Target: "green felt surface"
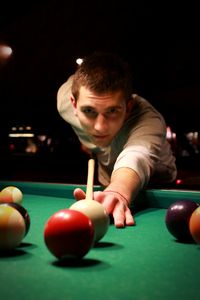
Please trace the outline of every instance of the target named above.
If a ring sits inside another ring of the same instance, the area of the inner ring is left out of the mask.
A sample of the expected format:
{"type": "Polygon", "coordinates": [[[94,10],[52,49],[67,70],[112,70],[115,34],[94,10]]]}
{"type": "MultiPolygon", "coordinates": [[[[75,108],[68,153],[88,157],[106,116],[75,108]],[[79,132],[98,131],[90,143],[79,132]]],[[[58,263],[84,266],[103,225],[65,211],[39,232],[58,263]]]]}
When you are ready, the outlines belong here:
{"type": "MultiPolygon", "coordinates": [[[[22,205],[28,210],[31,220],[30,230],[20,247],[11,255],[0,255],[0,299],[27,299],[31,300],[60,299],[72,300],[85,299],[89,300],[94,299],[115,300],[113,299],[141,300],[190,299],[195,300],[200,299],[200,245],[179,243],[167,231],[164,220],[167,208],[160,208],[160,203],[157,208],[155,203],[162,202],[161,199],[165,199],[167,192],[167,201],[172,196],[173,201],[179,198],[180,193],[173,191],[154,191],[153,198],[157,195],[157,200],[152,202],[152,207],[147,207],[135,214],[137,226],[117,229],[111,224],[107,233],[97,246],[91,250],[79,263],[60,263],[46,248],[43,238],[43,232],[45,224],[50,216],[56,211],[70,206],[73,202],[72,191],[74,186],[53,185],[43,184],[45,192],[42,194],[42,185],[27,183],[22,205]],[[29,185],[31,193],[29,193],[28,185],[29,185]],[[37,187],[40,192],[36,193],[37,187]],[[49,196],[46,190],[49,189],[49,196]],[[63,191],[58,194],[58,190],[63,191]]],[[[191,198],[200,196],[199,192],[192,192],[186,195],[191,198]]],[[[152,198],[152,190],[147,194],[152,198]]],[[[150,198],[146,202],[151,203],[150,198]]]]}

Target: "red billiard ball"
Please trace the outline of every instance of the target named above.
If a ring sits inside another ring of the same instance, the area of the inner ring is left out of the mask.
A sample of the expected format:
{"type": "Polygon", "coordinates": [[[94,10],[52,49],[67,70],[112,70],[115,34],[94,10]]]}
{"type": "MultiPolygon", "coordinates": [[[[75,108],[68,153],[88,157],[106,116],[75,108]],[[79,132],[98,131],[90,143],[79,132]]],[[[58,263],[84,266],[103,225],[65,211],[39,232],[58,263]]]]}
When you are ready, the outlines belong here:
{"type": "Polygon", "coordinates": [[[19,211],[14,208],[10,206],[4,205],[0,205],[0,251],[5,251],[12,250],[18,246],[21,242],[25,234],[25,229],[26,231],[24,219],[19,211]]]}
{"type": "Polygon", "coordinates": [[[192,237],[189,228],[189,221],[193,211],[200,205],[194,201],[188,199],[184,199],[175,202],[171,204],[167,210],[166,214],[165,219],[166,226],[169,232],[178,240],[183,242],[192,241],[192,237]]]}
{"type": "Polygon", "coordinates": [[[48,220],[45,225],[44,232],[44,240],[47,247],[52,254],[59,259],[66,258],[81,258],[85,256],[89,251],[93,245],[94,233],[94,227],[92,222],[86,215],[81,212],[73,210],[63,209],[53,214],[48,220]]]}
{"type": "Polygon", "coordinates": [[[0,195],[0,203],[12,203],[12,202],[20,204],[22,203],[23,195],[20,189],[14,186],[8,186],[1,190],[0,195]]]}
{"type": "Polygon", "coordinates": [[[200,244],[200,206],[194,210],[190,218],[189,225],[190,232],[192,236],[192,237],[197,244],[200,244]]]}
{"type": "Polygon", "coordinates": [[[30,227],[30,216],[27,210],[21,205],[20,204],[11,202],[12,203],[3,203],[1,204],[0,202],[0,205],[9,206],[15,208],[22,216],[24,220],[25,224],[25,237],[29,231],[30,227]]]}

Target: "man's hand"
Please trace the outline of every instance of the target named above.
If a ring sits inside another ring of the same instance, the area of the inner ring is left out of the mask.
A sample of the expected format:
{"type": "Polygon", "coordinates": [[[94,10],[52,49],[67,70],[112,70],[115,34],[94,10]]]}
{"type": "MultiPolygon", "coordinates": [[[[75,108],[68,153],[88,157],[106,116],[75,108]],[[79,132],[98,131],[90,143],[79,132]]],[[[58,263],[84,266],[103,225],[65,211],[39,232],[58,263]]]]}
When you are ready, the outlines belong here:
{"type": "MultiPolygon", "coordinates": [[[[130,226],[135,225],[134,219],[128,206],[128,202],[126,200],[122,195],[117,192],[113,191],[97,191],[93,193],[94,197],[93,201],[94,200],[99,202],[103,205],[106,210],[108,214],[113,216],[115,226],[118,228],[122,228],[125,226],[130,226]]],[[[74,196],[76,200],[80,200],[85,199],[85,193],[82,189],[78,188],[74,190],[74,196]]]]}

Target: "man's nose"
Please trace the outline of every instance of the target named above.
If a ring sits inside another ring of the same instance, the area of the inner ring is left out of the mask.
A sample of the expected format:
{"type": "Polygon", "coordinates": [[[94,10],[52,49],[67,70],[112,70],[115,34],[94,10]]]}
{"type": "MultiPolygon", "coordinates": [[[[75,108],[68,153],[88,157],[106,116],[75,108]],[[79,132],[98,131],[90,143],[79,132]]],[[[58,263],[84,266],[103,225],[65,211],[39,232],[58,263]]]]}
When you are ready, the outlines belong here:
{"type": "Polygon", "coordinates": [[[101,114],[99,114],[96,119],[95,122],[94,126],[95,130],[99,132],[104,134],[107,133],[108,127],[108,122],[105,116],[101,114]]]}

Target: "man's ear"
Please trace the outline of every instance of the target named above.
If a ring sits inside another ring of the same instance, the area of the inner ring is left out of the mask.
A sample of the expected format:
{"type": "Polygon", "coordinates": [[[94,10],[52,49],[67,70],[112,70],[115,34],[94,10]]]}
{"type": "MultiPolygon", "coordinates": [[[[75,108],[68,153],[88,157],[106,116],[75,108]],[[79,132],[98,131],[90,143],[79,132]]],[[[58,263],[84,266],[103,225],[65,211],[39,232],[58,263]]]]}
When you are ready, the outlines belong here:
{"type": "Polygon", "coordinates": [[[70,98],[74,112],[75,115],[77,115],[77,102],[74,97],[75,96],[71,95],[70,98]]]}
{"type": "Polygon", "coordinates": [[[127,116],[130,114],[134,106],[135,102],[133,98],[131,98],[131,99],[127,101],[126,112],[127,116]]]}

